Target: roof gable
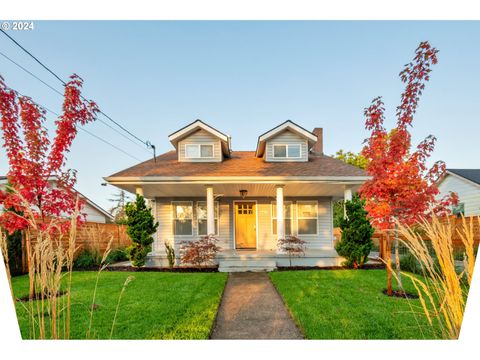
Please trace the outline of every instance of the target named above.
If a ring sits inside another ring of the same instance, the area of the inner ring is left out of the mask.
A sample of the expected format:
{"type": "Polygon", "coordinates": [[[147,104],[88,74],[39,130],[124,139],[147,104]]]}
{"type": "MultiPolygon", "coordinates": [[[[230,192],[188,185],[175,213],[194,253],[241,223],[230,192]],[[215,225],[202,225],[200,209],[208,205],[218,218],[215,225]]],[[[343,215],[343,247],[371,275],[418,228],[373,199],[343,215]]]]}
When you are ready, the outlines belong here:
{"type": "Polygon", "coordinates": [[[231,140],[229,136],[221,132],[200,120],[198,119],[193,122],[180,129],[173,133],[168,136],[169,140],[178,151],[178,142],[188,137],[198,131],[203,130],[218,138],[222,144],[222,150],[225,156],[229,158],[230,154],[231,140]]]}
{"type": "Polygon", "coordinates": [[[265,147],[267,140],[271,139],[277,136],[285,131],[290,131],[295,134],[307,140],[309,149],[316,143],[318,139],[316,135],[300,126],[296,124],[290,120],[288,120],[259,136],[257,143],[257,148],[255,153],[256,157],[262,157],[265,151],[265,147]]]}

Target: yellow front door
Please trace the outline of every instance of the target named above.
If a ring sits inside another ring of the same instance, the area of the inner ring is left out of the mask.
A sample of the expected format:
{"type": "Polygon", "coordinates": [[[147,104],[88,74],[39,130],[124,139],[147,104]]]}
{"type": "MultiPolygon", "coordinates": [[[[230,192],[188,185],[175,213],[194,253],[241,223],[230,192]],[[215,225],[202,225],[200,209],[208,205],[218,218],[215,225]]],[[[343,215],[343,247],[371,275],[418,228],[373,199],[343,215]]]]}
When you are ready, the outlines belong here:
{"type": "Polygon", "coordinates": [[[235,204],[235,240],[237,249],[256,249],[256,208],[255,203],[251,202],[239,202],[235,204]]]}

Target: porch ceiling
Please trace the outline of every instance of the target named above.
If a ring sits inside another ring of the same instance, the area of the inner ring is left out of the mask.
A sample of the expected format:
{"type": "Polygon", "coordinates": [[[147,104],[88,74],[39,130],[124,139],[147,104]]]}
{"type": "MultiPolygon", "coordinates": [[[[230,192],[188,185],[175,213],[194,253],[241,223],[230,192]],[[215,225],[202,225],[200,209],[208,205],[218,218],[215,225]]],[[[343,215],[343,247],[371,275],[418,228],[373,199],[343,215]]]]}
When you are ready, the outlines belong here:
{"type": "MultiPolygon", "coordinates": [[[[206,193],[205,184],[195,183],[184,184],[180,183],[172,184],[124,184],[117,183],[112,184],[128,192],[135,193],[137,187],[142,186],[145,198],[166,197],[205,197],[206,193]]],[[[338,198],[343,198],[346,185],[351,188],[353,192],[357,191],[360,185],[359,183],[301,182],[303,183],[288,183],[284,184],[284,197],[309,196],[322,196],[338,198]]],[[[273,183],[213,183],[214,196],[231,197],[240,197],[240,190],[247,190],[248,194],[246,198],[265,197],[275,197],[277,184],[273,183]]]]}

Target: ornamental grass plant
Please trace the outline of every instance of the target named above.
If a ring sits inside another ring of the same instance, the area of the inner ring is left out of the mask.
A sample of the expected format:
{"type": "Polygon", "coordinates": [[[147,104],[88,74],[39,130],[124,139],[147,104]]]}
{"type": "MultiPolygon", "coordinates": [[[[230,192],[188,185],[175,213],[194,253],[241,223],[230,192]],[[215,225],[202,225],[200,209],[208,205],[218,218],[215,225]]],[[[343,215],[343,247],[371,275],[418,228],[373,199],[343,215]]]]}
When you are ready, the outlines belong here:
{"type": "Polygon", "coordinates": [[[412,281],[419,296],[422,310],[430,325],[439,324],[444,338],[449,339],[457,339],[460,333],[469,288],[471,284],[476,255],[474,246],[475,230],[475,221],[480,225],[480,217],[462,218],[461,225],[456,228],[449,219],[442,221],[434,216],[430,221],[423,220],[418,224],[420,230],[402,225],[398,227],[401,240],[411,253],[419,262],[423,276],[419,276],[406,272],[401,273],[412,281]],[[458,251],[453,244],[453,238],[456,232],[461,240],[463,247],[463,265],[460,271],[456,266],[455,261],[458,251]]]}

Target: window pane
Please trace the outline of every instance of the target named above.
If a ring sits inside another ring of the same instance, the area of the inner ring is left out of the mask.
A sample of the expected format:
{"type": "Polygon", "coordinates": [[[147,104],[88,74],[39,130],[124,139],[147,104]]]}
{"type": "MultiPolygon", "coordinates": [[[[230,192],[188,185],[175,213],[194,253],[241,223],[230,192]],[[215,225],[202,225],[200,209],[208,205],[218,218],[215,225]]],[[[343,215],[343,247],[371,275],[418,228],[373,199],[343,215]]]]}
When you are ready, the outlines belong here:
{"type": "Polygon", "coordinates": [[[291,218],[291,204],[284,204],[284,218],[291,218]]]}
{"type": "Polygon", "coordinates": [[[185,157],[190,158],[196,158],[200,157],[198,145],[186,145],[185,148],[185,157]]]}
{"type": "MultiPolygon", "coordinates": [[[[290,201],[289,203],[284,202],[284,218],[291,218],[291,205],[290,201]]],[[[277,216],[277,208],[276,203],[272,203],[272,218],[276,218],[277,216]]]]}
{"type": "Polygon", "coordinates": [[[191,203],[176,203],[178,204],[174,204],[174,218],[179,219],[192,219],[192,207],[191,203]]]}
{"type": "Polygon", "coordinates": [[[317,216],[316,204],[314,203],[300,203],[297,205],[298,211],[298,217],[301,218],[316,218],[317,216]]]}
{"type": "Polygon", "coordinates": [[[197,210],[197,217],[199,220],[203,219],[207,219],[207,208],[205,204],[203,203],[198,203],[197,210]]]}
{"type": "Polygon", "coordinates": [[[204,158],[208,158],[213,157],[213,145],[201,145],[201,157],[204,158]]]}
{"type": "MultiPolygon", "coordinates": [[[[197,219],[207,219],[207,206],[205,201],[200,201],[202,202],[197,202],[197,219]]],[[[218,202],[214,202],[214,218],[217,219],[218,219],[219,211],[219,204],[218,202]]]]}
{"type": "MultiPolygon", "coordinates": [[[[205,220],[199,220],[198,223],[198,235],[207,235],[207,221],[205,220]]],[[[215,219],[215,235],[218,235],[219,231],[218,230],[218,221],[219,220],[215,219]]]]}
{"type": "Polygon", "coordinates": [[[174,234],[177,235],[192,235],[192,220],[174,220],[174,234]]]}
{"type": "Polygon", "coordinates": [[[298,219],[298,234],[316,234],[317,232],[317,220],[315,219],[298,219]]]}
{"type": "Polygon", "coordinates": [[[292,235],[291,226],[291,221],[289,220],[287,221],[285,221],[285,234],[288,235],[292,235]]]}
{"type": "Polygon", "coordinates": [[[274,145],[273,150],[274,148],[274,157],[285,157],[287,156],[286,149],[286,145],[274,145]]]}
{"type": "Polygon", "coordinates": [[[464,207],[464,203],[458,203],[458,205],[454,207],[453,207],[452,211],[453,215],[460,216],[460,215],[464,215],[465,213],[464,207]]]}
{"type": "Polygon", "coordinates": [[[301,157],[300,156],[300,145],[289,145],[288,150],[288,157],[295,158],[301,157]]]}
{"type": "Polygon", "coordinates": [[[198,223],[198,234],[201,235],[207,235],[207,221],[205,220],[199,220],[198,223]]]}
{"type": "MultiPolygon", "coordinates": [[[[286,220],[284,223],[285,231],[285,235],[292,235],[291,226],[291,220],[286,220]]],[[[273,234],[276,235],[277,233],[277,221],[276,219],[272,219],[272,226],[273,234]]]]}

